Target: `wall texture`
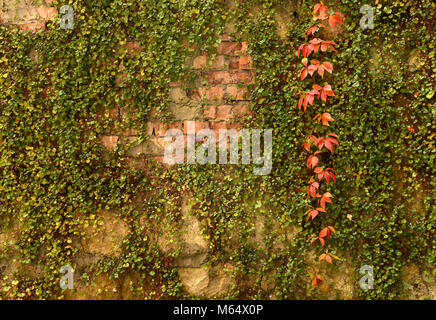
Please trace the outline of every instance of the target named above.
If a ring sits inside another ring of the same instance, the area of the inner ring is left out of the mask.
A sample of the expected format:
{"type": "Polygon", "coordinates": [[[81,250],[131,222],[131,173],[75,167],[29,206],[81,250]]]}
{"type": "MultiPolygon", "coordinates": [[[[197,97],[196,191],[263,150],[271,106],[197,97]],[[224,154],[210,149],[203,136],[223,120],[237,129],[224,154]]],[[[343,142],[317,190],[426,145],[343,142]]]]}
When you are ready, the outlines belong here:
{"type": "MultiPolygon", "coordinates": [[[[75,270],[75,289],[60,291],[56,287],[60,276],[47,276],[47,268],[54,269],[52,261],[56,246],[42,240],[37,252],[23,257],[23,244],[32,234],[22,230],[28,215],[18,219],[5,213],[1,216],[5,225],[0,228],[0,274],[2,278],[1,298],[29,298],[46,297],[41,291],[51,292],[49,297],[61,296],[67,299],[128,299],[186,297],[218,298],[333,298],[351,299],[361,297],[358,272],[363,260],[353,250],[341,250],[342,262],[329,270],[329,292],[313,293],[307,273],[318,265],[315,249],[306,247],[298,211],[291,211],[297,218],[288,223],[283,217],[290,213],[278,207],[282,204],[273,199],[274,192],[263,184],[263,189],[251,188],[250,180],[237,175],[244,183],[233,189],[232,175],[228,176],[219,171],[205,174],[197,181],[188,170],[181,177],[193,180],[181,184],[177,175],[178,166],[169,167],[163,163],[164,149],[169,143],[164,140],[165,131],[172,128],[180,129],[187,136],[187,121],[195,121],[195,131],[209,127],[217,133],[220,128],[237,129],[263,121],[254,119],[253,96],[258,105],[263,93],[258,88],[253,92],[253,84],[262,83],[269,87],[280,86],[280,80],[265,81],[264,74],[272,65],[256,65],[250,51],[256,36],[247,39],[237,31],[238,17],[233,17],[221,25],[222,29],[216,39],[216,50],[207,51],[191,41],[183,44],[191,52],[182,60],[190,75],[167,84],[164,110],[155,106],[148,110],[146,119],[124,104],[137,81],[148,81],[141,69],[147,70],[148,44],[136,38],[123,42],[113,51],[121,52],[122,59],[106,59],[115,80],[113,89],[120,97],[124,89],[126,97],[95,113],[96,122],[110,122],[93,137],[102,146],[100,156],[111,165],[135,169],[148,178],[140,183],[124,178],[124,173],[112,169],[100,175],[106,179],[115,178],[119,186],[120,200],[111,198],[112,187],[100,186],[105,190],[94,198],[107,197],[110,205],[99,206],[97,210],[63,208],[62,219],[72,221],[78,231],[63,244],[71,258],[69,262],[75,270]],[[124,185],[135,184],[131,192],[125,192],[124,185]],[[221,197],[206,198],[207,192],[213,192],[221,197]],[[124,201],[134,209],[126,209],[124,201]],[[224,207],[218,210],[221,200],[224,207]],[[52,283],[47,290],[46,282],[52,283]],[[210,186],[211,179],[217,183],[210,186]]],[[[0,1],[0,23],[11,28],[17,26],[30,38],[39,36],[58,23],[58,4],[51,1],[0,1]]],[[[407,299],[435,299],[434,265],[417,260],[402,263],[396,285],[402,288],[395,297],[407,299]]],[[[270,36],[289,43],[293,42],[289,32],[304,13],[297,1],[277,2],[273,21],[275,33],[270,36]]],[[[407,212],[426,211],[424,195],[431,188],[424,182],[408,205],[407,212]]],[[[52,85],[43,88],[46,100],[59,99],[59,87],[52,81],[52,85]]],[[[407,58],[410,71],[419,63],[419,53],[410,50],[407,58]]],[[[243,12],[248,17],[264,17],[261,4],[243,12]]],[[[39,47],[28,50],[29,58],[37,65],[41,60],[39,47]]],[[[373,53],[373,78],[377,77],[377,56],[380,50],[373,53]]],[[[223,1],[225,9],[234,12],[236,4],[232,1],[223,1]]],[[[404,174],[399,167],[395,174],[401,186],[404,174]]],[[[343,223],[357,229],[357,222],[343,218],[343,223]]],[[[290,65],[284,68],[294,74],[298,70],[290,65]]],[[[272,116],[276,111],[272,108],[269,112],[272,116]]],[[[75,18],[80,21],[80,10],[75,18]]],[[[152,92],[154,100],[159,93],[152,92]]],[[[284,123],[267,125],[292,125],[284,123]]],[[[289,58],[282,57],[282,64],[289,58]]],[[[298,195],[291,200],[298,202],[298,195]]]]}

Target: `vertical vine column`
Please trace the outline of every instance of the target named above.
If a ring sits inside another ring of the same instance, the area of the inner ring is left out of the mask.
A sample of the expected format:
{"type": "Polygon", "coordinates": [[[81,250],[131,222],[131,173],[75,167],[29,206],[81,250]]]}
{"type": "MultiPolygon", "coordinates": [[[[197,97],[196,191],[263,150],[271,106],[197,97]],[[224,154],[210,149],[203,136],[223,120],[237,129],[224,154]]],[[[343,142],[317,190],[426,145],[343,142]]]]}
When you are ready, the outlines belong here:
{"type": "MultiPolygon", "coordinates": [[[[313,106],[315,99],[320,99],[326,103],[329,97],[336,96],[330,84],[325,81],[322,85],[316,84],[316,78],[324,79],[325,72],[333,73],[333,65],[323,58],[319,60],[313,59],[309,60],[309,56],[313,54],[326,53],[335,51],[336,42],[324,40],[314,36],[319,30],[327,27],[321,21],[328,21],[329,27],[336,29],[338,24],[343,24],[343,15],[339,12],[332,11],[322,1],[314,6],[313,15],[314,25],[308,29],[306,36],[312,38],[310,41],[299,46],[297,54],[303,56],[302,63],[304,67],[299,73],[299,80],[304,80],[309,76],[313,78],[312,88],[307,91],[298,93],[300,96],[298,107],[305,112],[308,106],[313,106]]],[[[304,145],[304,149],[310,153],[307,160],[307,165],[312,172],[312,176],[308,182],[307,193],[311,207],[306,211],[307,220],[314,219],[321,213],[327,213],[327,204],[332,204],[333,195],[327,191],[327,186],[322,187],[320,184],[324,182],[328,185],[332,182],[336,182],[336,171],[320,164],[320,155],[326,152],[333,152],[333,144],[339,145],[338,136],[334,133],[327,133],[326,128],[330,126],[330,122],[334,120],[330,113],[319,110],[313,119],[314,121],[311,126],[311,132],[306,138],[304,145]],[[321,189],[325,190],[321,193],[321,189]]],[[[324,252],[319,256],[319,261],[325,261],[332,264],[333,259],[338,259],[338,257],[325,248],[326,241],[335,231],[333,226],[327,225],[318,234],[310,239],[311,243],[319,241],[324,252]]],[[[315,287],[323,283],[323,278],[318,272],[312,275],[312,286],[315,287]]]]}

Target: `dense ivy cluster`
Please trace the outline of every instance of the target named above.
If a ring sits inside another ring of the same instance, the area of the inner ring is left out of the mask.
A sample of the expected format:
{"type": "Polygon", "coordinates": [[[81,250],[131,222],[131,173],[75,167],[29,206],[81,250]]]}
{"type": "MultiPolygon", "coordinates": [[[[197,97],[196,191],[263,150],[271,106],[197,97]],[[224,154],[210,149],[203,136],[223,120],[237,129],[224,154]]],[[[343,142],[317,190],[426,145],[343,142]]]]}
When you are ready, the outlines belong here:
{"type": "MultiPolygon", "coordinates": [[[[13,278],[5,278],[0,268],[0,298],[63,298],[63,292],[59,288],[59,266],[80,261],[80,240],[83,224],[98,224],[100,210],[108,210],[128,224],[130,234],[124,239],[121,256],[101,259],[92,270],[81,270],[84,283],[92,272],[106,272],[116,279],[136,270],[142,277],[134,284],[140,298],[183,297],[175,268],[165,262],[167,257],[145,233],[164,220],[172,233],[181,222],[181,203],[186,195],[191,199],[193,214],[201,221],[203,233],[210,243],[210,265],[226,262],[234,265],[233,274],[237,284],[228,294],[228,298],[311,298],[324,294],[310,289],[309,274],[312,263],[307,239],[323,225],[323,218],[306,225],[303,215],[307,203],[303,191],[306,185],[305,153],[300,143],[311,117],[298,111],[298,92],[303,89],[296,76],[299,59],[295,52],[311,22],[299,12],[309,12],[314,3],[273,0],[237,0],[235,10],[229,10],[221,0],[178,0],[89,1],[73,0],[76,21],[74,30],[61,30],[57,19],[47,23],[47,32],[30,35],[0,25],[0,230],[16,230],[17,242],[3,248],[0,254],[2,266],[13,263],[19,267],[13,278]],[[104,156],[98,137],[106,132],[120,132],[131,125],[143,129],[151,109],[156,107],[162,119],[169,119],[167,108],[169,82],[190,78],[185,62],[195,49],[213,52],[226,21],[234,19],[241,36],[250,43],[250,52],[256,68],[256,82],[252,89],[254,115],[245,122],[249,128],[273,128],[273,172],[268,176],[253,176],[248,166],[185,165],[168,168],[146,162],[147,172],[127,168],[123,147],[110,157],[104,156]],[[288,32],[285,40],[277,35],[277,14],[290,3],[297,9],[289,14],[288,32]],[[129,116],[121,122],[104,115],[116,106],[122,106],[129,116]],[[122,88],[114,87],[121,62],[128,77],[122,88]],[[139,55],[129,55],[125,44],[137,40],[142,49],[139,55]],[[259,220],[265,225],[258,244],[252,240],[259,220]]],[[[332,75],[332,83],[340,87],[338,100],[326,110],[342,123],[336,133],[341,137],[342,145],[328,161],[338,170],[334,206],[328,217],[339,231],[333,240],[337,255],[354,269],[355,298],[393,298],[406,295],[400,279],[401,267],[410,262],[430,266],[435,264],[434,167],[434,90],[436,66],[434,36],[435,4],[429,1],[408,0],[380,1],[376,6],[375,29],[363,31],[359,26],[361,2],[344,0],[337,6],[345,16],[346,28],[339,36],[340,49],[331,62],[339,72],[332,75]],[[373,265],[376,276],[373,290],[365,292],[358,288],[359,268],[363,264],[373,265]]],[[[58,1],[53,5],[60,7],[66,2],[58,1]]]]}
{"type": "MultiPolygon", "coordinates": [[[[434,264],[434,230],[435,226],[434,205],[434,133],[430,130],[434,124],[435,47],[434,42],[434,4],[418,1],[380,1],[375,10],[375,30],[363,30],[359,27],[361,3],[356,1],[342,1],[336,6],[345,16],[346,29],[338,37],[339,49],[331,61],[337,72],[330,81],[340,88],[337,102],[327,110],[342,124],[337,132],[343,142],[331,161],[331,166],[341,172],[335,185],[335,206],[329,215],[330,223],[333,215],[335,228],[341,231],[333,241],[355,266],[356,281],[359,277],[358,269],[363,265],[373,265],[376,274],[375,289],[367,292],[356,290],[361,297],[378,298],[395,298],[404,293],[400,277],[402,265],[412,262],[434,264]],[[414,66],[410,67],[410,54],[414,48],[418,54],[414,66]]],[[[302,121],[295,106],[298,98],[296,94],[304,89],[294,78],[299,62],[293,53],[304,40],[305,30],[313,24],[310,20],[295,21],[289,29],[286,41],[279,40],[274,35],[276,8],[282,1],[266,1],[255,19],[256,23],[241,23],[252,45],[252,57],[258,69],[256,75],[257,87],[252,95],[257,99],[255,111],[263,127],[274,127],[274,171],[270,187],[276,189],[274,202],[282,205],[282,214],[297,215],[305,204],[298,192],[305,189],[305,169],[297,163],[304,163],[303,152],[297,142],[305,135],[310,118],[302,121]]],[[[325,222],[321,217],[320,224],[302,225],[314,234],[325,222]]],[[[312,2],[299,7],[296,12],[309,12],[312,2]]],[[[248,16],[248,5],[246,11],[240,18],[248,16]]]]}

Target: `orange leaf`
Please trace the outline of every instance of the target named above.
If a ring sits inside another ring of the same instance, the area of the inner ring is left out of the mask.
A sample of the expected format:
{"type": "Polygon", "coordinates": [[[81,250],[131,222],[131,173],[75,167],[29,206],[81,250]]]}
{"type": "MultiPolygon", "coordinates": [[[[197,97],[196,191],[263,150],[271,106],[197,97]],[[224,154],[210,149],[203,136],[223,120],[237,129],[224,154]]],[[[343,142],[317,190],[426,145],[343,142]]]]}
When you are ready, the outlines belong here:
{"type": "Polygon", "coordinates": [[[322,283],[322,281],[323,281],[321,276],[320,275],[316,275],[313,279],[312,281],[312,285],[313,287],[317,287],[318,285],[322,283]]]}

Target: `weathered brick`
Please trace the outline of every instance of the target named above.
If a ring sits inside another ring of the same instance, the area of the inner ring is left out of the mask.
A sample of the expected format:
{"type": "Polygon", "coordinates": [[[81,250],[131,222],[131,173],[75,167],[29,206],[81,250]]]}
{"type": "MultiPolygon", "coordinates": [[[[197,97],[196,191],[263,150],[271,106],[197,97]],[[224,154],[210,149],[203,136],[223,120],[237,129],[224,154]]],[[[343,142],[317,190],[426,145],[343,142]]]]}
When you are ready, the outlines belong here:
{"type": "Polygon", "coordinates": [[[181,130],[181,122],[177,122],[165,124],[160,122],[148,122],[147,125],[147,134],[150,136],[162,137],[165,136],[166,131],[170,129],[177,129],[181,130]]]}
{"type": "Polygon", "coordinates": [[[210,106],[204,109],[204,117],[208,119],[214,119],[216,116],[216,108],[214,106],[210,106]]]}
{"type": "Polygon", "coordinates": [[[211,87],[209,88],[203,87],[193,91],[189,96],[191,99],[200,101],[204,99],[211,101],[215,101],[215,100],[219,101],[223,99],[224,91],[225,90],[221,87],[211,87]]]}
{"type": "Polygon", "coordinates": [[[211,66],[208,68],[213,69],[223,69],[227,68],[227,61],[225,56],[223,55],[217,55],[214,60],[213,59],[211,66]]]}
{"type": "Polygon", "coordinates": [[[220,120],[224,120],[231,119],[232,117],[232,106],[230,105],[221,105],[217,107],[216,115],[216,119],[220,120]]]}
{"type": "Polygon", "coordinates": [[[30,23],[21,25],[21,30],[25,32],[35,32],[40,30],[43,31],[45,30],[45,23],[43,22],[36,22],[34,23],[30,23]]]}
{"type": "Polygon", "coordinates": [[[215,122],[211,123],[211,128],[215,133],[217,136],[220,129],[227,129],[228,127],[228,122],[224,121],[218,121],[220,122],[215,122]]]}
{"type": "Polygon", "coordinates": [[[212,87],[207,89],[205,95],[207,100],[222,100],[223,98],[224,93],[224,89],[221,87],[212,87]]]}
{"type": "Polygon", "coordinates": [[[194,59],[193,64],[194,69],[201,69],[206,67],[207,61],[207,57],[203,55],[201,56],[199,56],[194,59]]]}
{"type": "Polygon", "coordinates": [[[240,57],[236,56],[232,56],[231,58],[230,56],[229,63],[229,68],[232,69],[239,69],[239,61],[240,57]]]}
{"type": "Polygon", "coordinates": [[[206,79],[208,84],[238,84],[236,83],[247,84],[253,81],[253,73],[250,71],[242,70],[238,70],[233,72],[223,71],[216,71],[207,73],[206,79]]]}
{"type": "MultiPolygon", "coordinates": [[[[210,123],[207,121],[195,121],[195,133],[203,129],[210,128],[210,123]]],[[[183,124],[183,130],[184,134],[188,134],[188,121],[193,121],[191,120],[185,120],[183,124]]]]}
{"type": "Polygon", "coordinates": [[[220,54],[230,55],[231,54],[237,54],[237,52],[240,52],[242,48],[242,44],[237,42],[223,41],[218,45],[217,52],[220,54]]]}
{"type": "Polygon", "coordinates": [[[101,142],[104,147],[112,152],[116,150],[118,140],[118,136],[102,136],[101,138],[101,142]]]}
{"type": "Polygon", "coordinates": [[[249,99],[247,93],[247,91],[245,87],[240,87],[233,85],[229,86],[227,86],[226,91],[226,95],[232,100],[247,100],[249,99]]]}
{"type": "Polygon", "coordinates": [[[244,116],[253,114],[249,111],[249,109],[248,105],[242,104],[240,105],[236,105],[234,106],[232,111],[233,115],[238,116],[244,116]]]}
{"type": "Polygon", "coordinates": [[[229,66],[231,69],[235,69],[248,70],[254,69],[252,66],[252,60],[250,56],[244,56],[238,57],[234,56],[236,57],[230,57],[230,61],[229,66]]]}
{"type": "Polygon", "coordinates": [[[217,55],[211,63],[204,54],[195,58],[193,62],[194,69],[225,69],[227,66],[227,61],[225,56],[223,55],[217,55]]]}
{"type": "Polygon", "coordinates": [[[233,77],[235,80],[234,84],[235,83],[247,84],[252,82],[254,77],[254,73],[251,71],[243,70],[239,70],[232,73],[233,77]]]}
{"type": "Polygon", "coordinates": [[[228,126],[229,129],[234,129],[239,130],[243,128],[242,124],[235,122],[231,122],[233,123],[229,123],[228,126]]]}
{"type": "Polygon", "coordinates": [[[147,122],[147,134],[150,136],[161,136],[162,132],[161,133],[162,127],[162,123],[158,122],[147,122]]]}
{"type": "Polygon", "coordinates": [[[227,129],[225,130],[230,129],[231,124],[227,121],[219,121],[221,122],[216,122],[212,123],[212,130],[214,131],[216,139],[217,145],[221,144],[224,137],[223,138],[220,134],[220,130],[227,129]]]}
{"type": "Polygon", "coordinates": [[[248,52],[248,42],[244,42],[246,41],[242,42],[241,42],[239,47],[236,49],[234,53],[237,55],[246,55],[248,52]]]}
{"type": "Polygon", "coordinates": [[[43,19],[46,20],[50,20],[56,16],[57,14],[57,9],[53,7],[40,7],[36,8],[37,11],[39,16],[43,19]]]}
{"type": "Polygon", "coordinates": [[[227,71],[213,71],[215,72],[211,72],[207,73],[205,77],[208,84],[230,84],[235,83],[236,79],[227,71]]]}
{"type": "Polygon", "coordinates": [[[239,68],[242,69],[252,69],[253,62],[251,56],[241,56],[239,62],[239,68]]]}

